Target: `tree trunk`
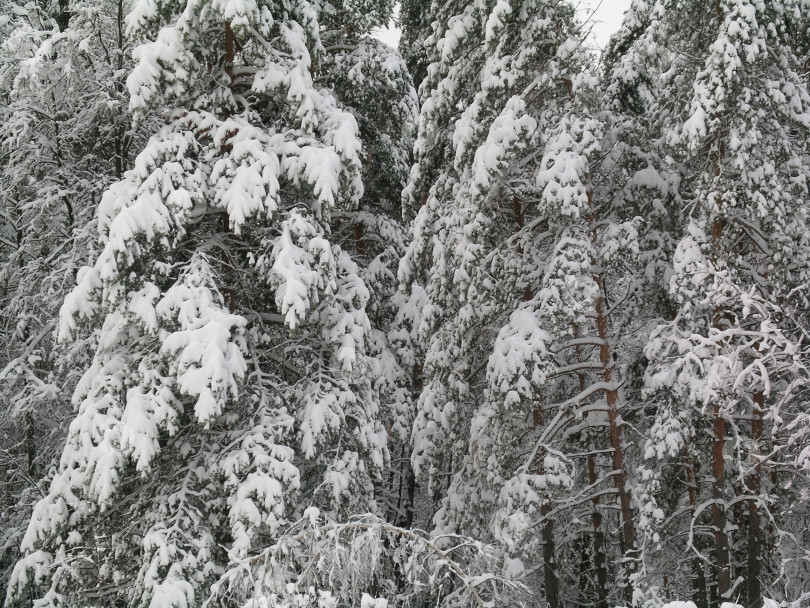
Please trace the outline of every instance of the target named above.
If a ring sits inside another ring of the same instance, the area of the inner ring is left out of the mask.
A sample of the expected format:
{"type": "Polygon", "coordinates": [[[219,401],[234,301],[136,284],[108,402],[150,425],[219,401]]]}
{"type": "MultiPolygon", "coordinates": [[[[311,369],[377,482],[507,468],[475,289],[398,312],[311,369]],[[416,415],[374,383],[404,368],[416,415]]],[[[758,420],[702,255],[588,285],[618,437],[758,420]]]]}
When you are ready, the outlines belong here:
{"type": "MultiPolygon", "coordinates": [[[[553,534],[553,522],[550,518],[546,519],[551,510],[551,505],[547,499],[541,506],[541,515],[544,519],[541,531],[541,536],[543,547],[543,564],[546,600],[548,608],[559,608],[559,580],[556,567],[554,539],[553,534]]],[[[539,403],[533,413],[533,421],[536,428],[544,426],[542,407],[539,403]]],[[[540,450],[539,456],[540,462],[538,474],[543,475],[545,450],[540,450]]]]}
{"type": "Polygon", "coordinates": [[[363,225],[360,223],[355,223],[353,227],[353,232],[355,243],[355,252],[359,255],[365,255],[366,251],[365,243],[363,239],[364,233],[363,225]]]}
{"type": "MultiPolygon", "coordinates": [[[[559,580],[556,572],[555,553],[553,534],[553,522],[549,519],[543,523],[542,531],[545,588],[546,600],[548,608],[559,608],[559,580]]],[[[550,504],[546,502],[541,507],[541,515],[545,517],[550,512],[551,508],[550,504]]]]}
{"type": "Polygon", "coordinates": [[[235,58],[235,38],[230,22],[225,22],[225,48],[224,69],[229,79],[231,85],[233,85],[233,70],[235,58]]]}
{"type": "Polygon", "coordinates": [[[415,511],[414,507],[415,503],[416,481],[415,475],[412,468],[408,462],[407,467],[407,499],[406,512],[404,524],[404,528],[411,528],[414,523],[414,519],[415,511]]]}
{"type": "MultiPolygon", "coordinates": [[[[514,217],[519,230],[523,229],[525,225],[525,214],[524,207],[516,195],[513,199],[513,207],[514,217]]],[[[535,296],[529,284],[524,289],[522,296],[524,302],[530,301],[535,296]]],[[[517,251],[521,256],[523,253],[522,246],[518,245],[517,251]]]]}
{"type": "Polygon", "coordinates": [[[713,476],[712,493],[713,500],[711,509],[715,540],[715,567],[716,573],[718,602],[725,600],[730,589],[729,544],[726,528],[727,520],[724,495],[725,478],[724,469],[725,420],[720,410],[720,405],[715,403],[714,411],[712,458],[712,470],[713,476]]]}
{"type": "MultiPolygon", "coordinates": [[[[604,550],[605,544],[605,539],[602,524],[602,516],[599,510],[599,498],[595,496],[592,500],[592,515],[594,563],[596,574],[596,608],[608,608],[607,591],[607,581],[606,558],[604,550]]],[[[590,453],[587,457],[587,461],[589,480],[590,485],[596,484],[597,478],[594,454],[590,453]]]]}
{"type": "MultiPolygon", "coordinates": [[[[123,124],[117,129],[114,143],[115,149],[115,177],[120,180],[123,176],[125,165],[125,158],[126,148],[125,143],[127,127],[123,124]]],[[[123,0],[118,0],[117,3],[117,66],[119,70],[123,70],[124,46],[124,11],[123,0]]],[[[120,79],[116,79],[116,88],[119,93],[123,93],[125,88],[123,81],[120,79]]]]}
{"type": "MultiPolygon", "coordinates": [[[[707,586],[704,571],[700,558],[696,556],[691,559],[694,576],[693,587],[693,601],[697,608],[708,608],[707,586]]],[[[697,479],[693,458],[685,448],[685,460],[689,502],[694,518],[694,513],[697,506],[697,479]]],[[[699,539],[695,538],[694,541],[697,550],[700,550],[699,539]]]]}
{"type": "MultiPolygon", "coordinates": [[[[727,518],[724,495],[725,479],[724,455],[725,435],[725,420],[721,411],[721,404],[716,402],[713,409],[712,471],[713,475],[712,494],[713,501],[711,509],[715,540],[715,565],[718,602],[725,600],[730,590],[731,578],[729,559],[729,542],[726,528],[727,518]]],[[[724,229],[724,220],[718,214],[712,222],[712,239],[713,253],[715,263],[724,229]]],[[[712,328],[723,331],[730,322],[725,310],[717,309],[713,313],[712,328]]],[[[720,162],[724,154],[723,143],[717,135],[717,149],[712,155],[713,171],[716,178],[721,174],[720,162]]],[[[717,6],[718,17],[723,18],[719,0],[717,6]]],[[[718,195],[717,204],[719,213],[722,202],[718,195]]]]}
{"type": "MultiPolygon", "coordinates": [[[[229,84],[232,85],[234,80],[234,74],[233,70],[235,58],[235,37],[230,22],[225,22],[225,47],[224,70],[229,79],[229,84]]],[[[225,302],[230,312],[234,313],[236,309],[236,292],[234,288],[226,285],[221,290],[225,302]]],[[[232,233],[228,211],[224,211],[222,215],[223,229],[226,234],[232,233]]],[[[223,267],[223,276],[230,262],[230,258],[227,247],[223,247],[222,257],[223,267]]],[[[231,145],[226,141],[225,146],[231,145]]]]}
{"type": "MultiPolygon", "coordinates": [[[[628,604],[632,602],[632,585],[629,577],[636,571],[637,550],[636,545],[636,531],[632,508],[630,491],[627,487],[627,478],[624,454],[622,422],[618,407],[618,391],[614,387],[605,391],[609,426],[609,439],[613,454],[614,479],[619,496],[621,519],[621,527],[624,544],[624,555],[626,563],[625,579],[625,599],[628,604]]],[[[597,324],[598,334],[601,342],[600,351],[600,358],[603,368],[603,379],[606,385],[611,385],[613,381],[612,353],[608,341],[608,322],[602,277],[597,274],[594,278],[600,291],[596,303],[597,324]]]]}
{"type": "MultiPolygon", "coordinates": [[[[727,516],[724,496],[725,480],[724,454],[725,436],[725,420],[721,411],[721,403],[715,402],[713,408],[712,472],[713,476],[711,513],[715,539],[715,550],[716,596],[713,600],[713,605],[727,599],[731,584],[731,577],[729,559],[729,543],[727,531],[727,516]]],[[[712,223],[711,235],[713,252],[713,262],[717,262],[717,255],[720,249],[725,224],[720,212],[722,205],[722,198],[718,195],[716,199],[717,211],[712,223]]],[[[712,166],[714,177],[719,179],[721,175],[721,161],[724,155],[724,146],[722,138],[719,133],[714,133],[715,147],[711,155],[712,166]]],[[[723,331],[729,320],[722,309],[713,310],[712,328],[723,331]]],[[[715,5],[718,27],[724,22],[724,12],[721,0],[715,0],[715,5]]]]}
{"type": "MultiPolygon", "coordinates": [[[[613,475],[619,497],[624,560],[625,564],[624,596],[627,604],[631,604],[633,593],[631,576],[635,573],[637,564],[636,529],[631,503],[631,495],[627,483],[627,477],[624,453],[622,422],[618,406],[618,389],[608,388],[605,392],[608,416],[609,440],[613,455],[613,475]]],[[[597,329],[600,342],[600,360],[602,367],[603,381],[607,387],[611,387],[613,383],[613,355],[609,343],[608,314],[604,282],[601,273],[594,264],[593,278],[598,290],[595,306],[597,329]]],[[[594,215],[592,210],[587,218],[593,245],[597,246],[597,238],[594,215]]],[[[593,192],[590,186],[587,191],[589,209],[594,210],[593,192]]]]}
{"type": "Polygon", "coordinates": [[[25,414],[26,431],[25,429],[26,436],[27,468],[28,476],[32,479],[36,477],[35,462],[36,454],[37,450],[34,417],[30,411],[25,414]]]}
{"type": "Polygon", "coordinates": [[[56,18],[57,25],[60,32],[64,32],[68,28],[70,20],[72,16],[68,0],[59,0],[58,5],[58,12],[56,18]]]}
{"type": "Polygon", "coordinates": [[[759,498],[762,480],[762,464],[759,457],[760,451],[759,445],[763,435],[764,394],[760,391],[756,391],[753,396],[754,402],[751,427],[751,439],[752,443],[750,460],[753,470],[747,479],[747,489],[753,497],[748,503],[748,549],[746,586],[747,608],[761,608],[763,604],[761,581],[762,557],[762,540],[759,507],[759,498]]]}
{"type": "MultiPolygon", "coordinates": [[[[596,601],[595,608],[608,608],[608,592],[605,547],[605,536],[602,524],[602,517],[599,507],[600,501],[598,495],[591,499],[593,509],[591,516],[593,531],[593,558],[596,577],[596,601]]],[[[595,454],[593,452],[595,448],[593,437],[589,435],[589,452],[587,456],[587,463],[589,483],[593,487],[597,482],[598,478],[596,470],[595,454]]],[[[586,378],[584,373],[578,372],[579,389],[582,394],[586,387],[586,378]]],[[[580,347],[576,345],[575,350],[578,364],[581,361],[581,352],[580,347]]],[[[578,324],[573,324],[572,327],[575,337],[580,338],[578,324]]]]}
{"type": "MultiPolygon", "coordinates": [[[[542,525],[541,536],[543,547],[543,563],[546,601],[548,608],[559,608],[559,580],[556,570],[555,550],[553,532],[553,520],[545,519],[551,511],[551,504],[547,501],[541,505],[541,515],[545,520],[542,525]]],[[[518,229],[522,229],[525,225],[525,214],[520,199],[513,197],[513,208],[514,216],[518,229]]],[[[544,426],[542,405],[538,403],[533,414],[533,425],[537,428],[544,426]]],[[[527,285],[524,289],[522,296],[524,302],[531,300],[533,296],[532,286],[527,285]]],[[[541,450],[539,455],[540,459],[539,474],[544,474],[544,467],[543,463],[545,451],[541,450]]],[[[522,253],[522,249],[518,248],[518,253],[522,253]]]]}

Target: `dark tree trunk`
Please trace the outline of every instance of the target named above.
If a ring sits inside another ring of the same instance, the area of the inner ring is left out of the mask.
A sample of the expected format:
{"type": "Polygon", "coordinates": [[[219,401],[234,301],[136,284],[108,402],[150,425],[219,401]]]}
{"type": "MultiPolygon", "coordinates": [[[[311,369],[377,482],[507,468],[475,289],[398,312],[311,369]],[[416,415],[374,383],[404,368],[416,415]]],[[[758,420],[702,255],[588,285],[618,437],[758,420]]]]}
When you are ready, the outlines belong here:
{"type": "MultiPolygon", "coordinates": [[[[525,225],[525,212],[524,207],[519,199],[515,196],[513,199],[513,207],[514,217],[519,230],[523,229],[525,225]]],[[[533,290],[529,284],[524,289],[522,296],[524,302],[530,301],[534,296],[533,290]]],[[[518,245],[517,252],[522,255],[523,251],[522,246],[518,245]]]]}
{"type": "MultiPolygon", "coordinates": [[[[546,499],[541,506],[541,514],[543,520],[541,531],[541,538],[543,546],[543,565],[546,601],[548,608],[559,608],[559,578],[557,572],[553,531],[553,521],[548,516],[551,510],[550,502],[546,499]]],[[[542,406],[538,403],[533,413],[533,423],[536,428],[541,428],[544,424],[542,406]]],[[[545,450],[540,450],[539,457],[540,463],[537,474],[544,475],[544,462],[545,450]]]]}
{"type": "MultiPolygon", "coordinates": [[[[604,550],[605,546],[605,540],[601,514],[599,508],[599,498],[595,496],[592,500],[592,514],[594,565],[596,576],[596,599],[595,608],[608,608],[606,558],[604,550]]],[[[587,455],[587,461],[589,480],[590,485],[596,484],[597,476],[595,465],[595,457],[593,453],[587,455]]]]}
{"type": "Polygon", "coordinates": [[[36,471],[35,462],[37,449],[34,416],[30,411],[25,414],[26,430],[26,436],[27,468],[28,476],[32,479],[36,477],[36,471]]]}
{"type": "Polygon", "coordinates": [[[57,25],[60,32],[64,32],[68,27],[72,14],[69,7],[69,0],[59,0],[58,5],[58,12],[56,18],[57,25]]]}
{"type": "MultiPolygon", "coordinates": [[[[595,582],[596,586],[595,608],[608,608],[608,591],[605,546],[605,538],[602,515],[599,508],[600,502],[598,495],[591,498],[592,510],[591,518],[593,530],[593,559],[596,578],[595,582]]],[[[596,449],[593,435],[596,431],[592,429],[589,439],[589,452],[587,456],[587,463],[589,483],[593,488],[597,482],[598,478],[594,450],[596,449]]],[[[584,373],[578,373],[579,389],[582,393],[586,388],[586,377],[584,373]]],[[[575,350],[578,364],[581,361],[581,348],[576,345],[575,350]]],[[[572,327],[575,337],[580,337],[579,327],[574,323],[572,327]]]]}
{"type": "MultiPolygon", "coordinates": [[[[707,586],[703,566],[699,557],[694,556],[691,561],[692,568],[694,577],[693,582],[693,601],[697,608],[708,608],[707,586]]],[[[690,508],[694,516],[697,505],[697,478],[693,459],[687,449],[685,458],[687,482],[689,500],[690,508]]],[[[694,541],[698,550],[700,550],[699,539],[695,537],[694,541]]]]}
{"type": "MultiPolygon", "coordinates": [[[[229,80],[229,84],[232,85],[234,81],[235,37],[230,22],[226,22],[224,26],[225,30],[225,37],[224,41],[225,47],[224,70],[229,80]]],[[[228,286],[226,281],[226,285],[222,287],[221,292],[231,314],[236,311],[236,291],[232,286],[228,286]]],[[[227,267],[231,262],[227,247],[224,247],[222,252],[223,276],[227,275],[227,267]]],[[[232,233],[228,211],[222,212],[223,231],[227,234],[232,233]]],[[[222,146],[229,150],[231,145],[226,139],[222,146]]]]}
{"type": "Polygon", "coordinates": [[[712,471],[713,475],[712,490],[712,505],[711,509],[715,540],[715,565],[718,601],[726,600],[731,584],[729,557],[729,544],[727,532],[727,518],[724,493],[725,479],[724,455],[725,435],[725,420],[720,410],[719,404],[715,404],[714,411],[712,456],[712,471]]]}
{"type": "Polygon", "coordinates": [[[353,227],[353,231],[355,243],[355,252],[359,255],[365,255],[366,251],[366,247],[363,239],[364,233],[363,225],[360,223],[355,223],[353,227]]]}
{"type": "MultiPolygon", "coordinates": [[[[542,531],[545,588],[546,600],[548,608],[559,608],[559,581],[556,570],[554,539],[553,538],[553,523],[550,518],[543,523],[542,531]]],[[[543,517],[547,516],[551,509],[550,503],[545,502],[541,508],[541,514],[543,517]]]]}
{"type": "Polygon", "coordinates": [[[764,394],[760,391],[756,391],[753,397],[754,404],[752,416],[751,431],[752,448],[750,458],[753,469],[747,480],[747,488],[752,497],[748,502],[748,546],[746,588],[747,608],[762,608],[763,602],[761,581],[762,559],[762,540],[759,506],[759,498],[762,482],[762,464],[759,457],[760,451],[759,447],[763,434],[764,394]]]}

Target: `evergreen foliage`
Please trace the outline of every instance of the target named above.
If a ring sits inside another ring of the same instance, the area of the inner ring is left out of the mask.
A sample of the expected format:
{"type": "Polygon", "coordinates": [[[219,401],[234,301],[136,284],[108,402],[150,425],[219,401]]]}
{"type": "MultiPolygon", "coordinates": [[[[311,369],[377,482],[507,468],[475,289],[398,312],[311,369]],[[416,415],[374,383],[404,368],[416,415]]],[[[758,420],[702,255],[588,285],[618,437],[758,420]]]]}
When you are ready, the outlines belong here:
{"type": "Polygon", "coordinates": [[[456,0],[399,2],[400,50],[392,49],[370,36],[398,13],[395,0],[37,0],[23,4],[0,0],[0,581],[7,608],[147,607],[356,608],[494,607],[801,608],[810,600],[810,351],[807,344],[810,272],[810,7],[807,0],[634,0],[602,56],[590,51],[575,5],[567,0],[456,0]]]}
{"type": "Polygon", "coordinates": [[[807,381],[804,337],[808,248],[806,218],[809,170],[807,151],[810,99],[794,33],[807,29],[807,7],[800,2],[719,1],[710,3],[671,2],[655,7],[638,2],[613,48],[615,64],[611,86],[623,106],[634,99],[653,120],[671,167],[678,170],[684,219],[672,259],[672,314],[654,329],[644,352],[651,363],[646,372],[646,386],[658,408],[647,441],[646,458],[656,461],[673,500],[681,503],[689,535],[667,535],[667,547],[684,556],[685,571],[672,579],[693,580],[693,596],[699,606],[741,596],[749,606],[759,606],[762,593],[779,594],[771,581],[788,576],[786,600],[801,601],[806,589],[800,557],[804,541],[784,531],[802,518],[788,496],[806,491],[802,460],[795,448],[803,444],[806,405],[801,397],[807,381]],[[675,480],[665,471],[673,465],[686,468],[686,479],[675,480]],[[715,567],[706,573],[700,560],[686,558],[690,553],[710,559],[715,567]],[[685,27],[686,16],[699,17],[705,28],[685,27]],[[644,74],[635,67],[643,57],[644,74]],[[696,463],[711,464],[701,471],[696,463]]]}
{"type": "Polygon", "coordinates": [[[133,148],[143,140],[130,126],[124,80],[131,65],[128,42],[118,35],[128,6],[123,3],[77,2],[3,7],[3,45],[0,51],[0,79],[3,83],[2,120],[0,127],[0,298],[0,461],[0,581],[6,585],[31,509],[58,459],[71,413],[69,396],[91,358],[95,340],[91,334],[57,348],[55,344],[56,318],[62,301],[72,288],[79,268],[87,263],[96,247],[93,227],[96,208],[103,191],[130,163],[133,148]]]}

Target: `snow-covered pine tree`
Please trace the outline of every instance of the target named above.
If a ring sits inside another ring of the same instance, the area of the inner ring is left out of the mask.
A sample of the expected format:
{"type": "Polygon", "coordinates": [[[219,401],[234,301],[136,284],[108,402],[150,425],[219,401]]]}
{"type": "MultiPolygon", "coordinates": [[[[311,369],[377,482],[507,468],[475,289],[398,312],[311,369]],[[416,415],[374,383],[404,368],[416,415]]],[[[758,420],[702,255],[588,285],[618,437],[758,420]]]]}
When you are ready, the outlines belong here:
{"type": "MultiPolygon", "coordinates": [[[[425,44],[432,31],[431,27],[437,7],[433,2],[424,0],[402,0],[400,4],[399,23],[402,33],[399,45],[399,49],[407,64],[415,85],[418,89],[426,76],[429,62],[427,50],[425,44]]],[[[426,90],[425,95],[430,93],[426,90]]]]}
{"type": "Polygon", "coordinates": [[[364,35],[370,28],[384,25],[390,18],[392,2],[379,2],[362,10],[375,18],[359,30],[346,25],[355,22],[349,6],[333,12],[321,35],[326,52],[321,67],[325,82],[337,98],[356,118],[363,147],[363,172],[364,194],[356,210],[345,210],[333,215],[332,239],[350,252],[360,267],[360,275],[370,294],[366,307],[372,326],[368,344],[369,373],[380,396],[384,422],[388,430],[392,461],[381,489],[386,511],[391,521],[408,525],[412,522],[413,481],[408,458],[413,395],[413,359],[406,306],[398,289],[396,269],[407,245],[407,230],[402,218],[401,194],[407,182],[418,114],[416,94],[407,66],[398,53],[381,42],[364,35]]]}
{"type": "Polygon", "coordinates": [[[586,67],[592,60],[582,49],[572,7],[564,2],[448,2],[437,14],[434,33],[427,43],[431,56],[416,152],[417,160],[404,198],[415,218],[413,243],[399,270],[405,283],[427,292],[418,333],[425,353],[425,380],[414,427],[413,465],[438,489],[446,477],[453,479],[435,523],[441,528],[498,540],[511,557],[510,570],[526,574],[552,607],[578,594],[607,606],[608,567],[629,601],[639,572],[638,513],[632,495],[623,437],[626,397],[619,388],[622,367],[635,363],[642,345],[629,339],[649,315],[619,327],[614,309],[608,309],[608,292],[643,306],[641,285],[654,282],[660,243],[644,243],[637,230],[645,193],[672,196],[669,182],[656,172],[636,170],[606,186],[618,138],[611,118],[598,110],[595,79],[586,67]],[[613,497],[617,508],[602,508],[599,495],[613,497]],[[614,207],[615,190],[625,190],[624,207],[614,207]],[[628,251],[640,256],[640,264],[629,261],[628,251]],[[530,578],[542,569],[542,581],[530,578]]]}
{"type": "MultiPolygon", "coordinates": [[[[378,510],[375,487],[389,459],[379,405],[384,380],[375,385],[367,354],[375,345],[367,310],[372,296],[362,277],[374,279],[382,292],[399,233],[384,213],[396,213],[390,194],[402,172],[402,142],[386,147],[386,137],[406,138],[414,97],[399,58],[359,36],[390,16],[391,2],[344,3],[201,1],[136,1],[127,18],[127,36],[139,43],[127,85],[136,122],[164,121],[129,171],[104,194],[97,218],[101,252],[93,265],[79,271],[78,284],[61,309],[60,338],[66,342],[93,330],[100,345],[73,398],[78,413],[70,428],[58,473],[34,511],[7,597],[7,604],[75,605],[90,601],[159,607],[196,605],[212,597],[211,585],[229,570],[234,584],[216,601],[241,604],[258,589],[234,582],[262,546],[282,539],[287,525],[315,506],[327,519],[378,510]],[[380,154],[365,175],[389,186],[364,198],[364,152],[380,154]],[[389,99],[371,99],[366,91],[382,82],[388,87],[389,99]],[[351,28],[351,45],[341,49],[336,28],[351,28]],[[383,228],[395,236],[393,252],[381,244],[383,228]],[[325,85],[358,85],[355,91],[331,92],[325,85]],[[384,112],[390,124],[376,123],[384,112]]],[[[262,593],[301,599],[293,572],[255,572],[262,593]]]]}
{"type": "Polygon", "coordinates": [[[31,509],[64,444],[66,422],[71,414],[70,395],[93,354],[92,337],[54,348],[59,305],[75,284],[75,274],[96,247],[92,219],[102,192],[115,178],[120,178],[131,159],[130,150],[139,140],[129,126],[124,76],[131,63],[127,41],[119,36],[126,8],[123,2],[100,3],[76,1],[58,3],[0,4],[3,43],[0,49],[0,79],[3,96],[0,124],[0,352],[0,587],[3,595],[31,509]]]}
{"type": "Polygon", "coordinates": [[[611,327],[616,336],[624,336],[623,343],[616,347],[622,354],[622,395],[634,408],[623,414],[644,450],[635,453],[635,499],[638,503],[641,525],[638,589],[646,602],[666,601],[673,588],[671,580],[686,588],[688,580],[703,581],[704,560],[693,554],[678,552],[665,542],[684,531],[674,529],[669,518],[662,528],[663,518],[676,514],[691,513],[697,505],[688,478],[695,464],[686,454],[680,463],[683,475],[659,475],[660,470],[649,464],[649,445],[662,438],[648,439],[661,430],[655,425],[661,406],[657,396],[647,394],[644,385],[644,372],[648,363],[643,351],[652,330],[673,318],[677,304],[669,289],[672,275],[672,257],[683,230],[685,212],[680,190],[683,167],[670,159],[660,123],[666,115],[653,110],[658,99],[658,82],[654,76],[658,61],[655,29],[649,29],[649,5],[631,3],[622,24],[603,54],[602,106],[612,124],[610,154],[603,162],[604,176],[599,178],[598,199],[611,202],[611,215],[616,218],[633,218],[638,231],[634,264],[621,263],[623,270],[613,267],[610,280],[628,288],[608,295],[611,306],[611,327]],[[671,499],[674,493],[686,503],[674,508],[671,499]]]}
{"type": "Polygon", "coordinates": [[[700,607],[734,599],[759,608],[765,591],[788,601],[801,601],[807,586],[801,580],[804,534],[796,499],[807,482],[797,456],[806,444],[806,408],[801,387],[807,384],[805,322],[808,247],[806,219],[809,169],[807,151],[810,105],[803,64],[792,45],[797,33],[807,29],[807,4],[799,1],[717,0],[711,3],[676,0],[656,3],[634,2],[622,39],[612,50],[626,59],[617,81],[626,101],[638,100],[657,121],[675,170],[681,172],[681,191],[687,220],[674,255],[670,294],[677,305],[672,318],[662,322],[645,350],[651,364],[646,382],[658,405],[646,452],[655,461],[669,489],[681,492],[669,498],[670,523],[664,541],[671,551],[710,558],[711,567],[706,573],[692,557],[685,561],[692,572],[669,571],[670,584],[693,597],[700,607]]]}

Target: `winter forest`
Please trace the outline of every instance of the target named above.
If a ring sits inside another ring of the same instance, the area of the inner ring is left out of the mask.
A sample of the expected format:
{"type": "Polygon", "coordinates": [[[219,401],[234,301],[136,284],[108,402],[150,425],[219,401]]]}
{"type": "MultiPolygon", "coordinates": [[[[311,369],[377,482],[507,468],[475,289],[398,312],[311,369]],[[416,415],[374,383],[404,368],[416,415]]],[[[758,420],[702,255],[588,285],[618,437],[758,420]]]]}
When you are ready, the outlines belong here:
{"type": "Polygon", "coordinates": [[[805,608],[810,605],[810,0],[633,0],[605,50],[595,50],[575,0],[0,0],[0,600],[8,608],[805,608]],[[370,35],[394,19],[403,33],[397,50],[370,35]]]}

